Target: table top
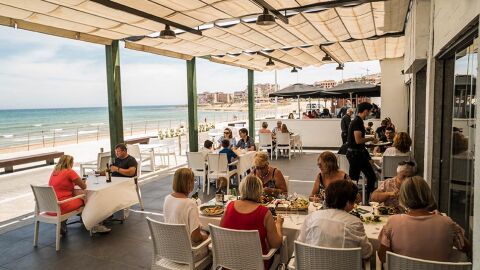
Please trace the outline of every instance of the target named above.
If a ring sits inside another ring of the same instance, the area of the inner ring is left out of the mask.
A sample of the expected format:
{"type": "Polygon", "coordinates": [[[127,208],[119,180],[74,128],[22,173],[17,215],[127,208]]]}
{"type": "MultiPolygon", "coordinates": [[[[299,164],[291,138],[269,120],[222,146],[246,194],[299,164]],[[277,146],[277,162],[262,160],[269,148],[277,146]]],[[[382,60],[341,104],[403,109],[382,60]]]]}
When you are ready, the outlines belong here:
{"type": "Polygon", "coordinates": [[[125,177],[112,177],[112,181],[109,183],[106,182],[106,177],[102,176],[88,175],[87,180],[86,179],[87,186],[86,191],[96,191],[109,188],[122,183],[131,181],[133,184],[134,182],[133,178],[125,177]]]}

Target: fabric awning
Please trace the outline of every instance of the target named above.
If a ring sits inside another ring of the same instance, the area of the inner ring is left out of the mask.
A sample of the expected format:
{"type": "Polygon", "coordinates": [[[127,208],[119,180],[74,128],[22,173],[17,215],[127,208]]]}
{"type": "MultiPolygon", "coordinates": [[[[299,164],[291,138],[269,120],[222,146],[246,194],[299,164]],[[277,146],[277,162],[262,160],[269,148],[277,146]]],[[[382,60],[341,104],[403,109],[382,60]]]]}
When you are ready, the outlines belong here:
{"type": "Polygon", "coordinates": [[[381,89],[380,85],[368,84],[360,82],[354,81],[347,81],[336,86],[332,88],[328,89],[322,92],[323,97],[340,98],[350,98],[351,94],[354,98],[357,95],[364,97],[380,97],[381,89]]]}
{"type": "Polygon", "coordinates": [[[297,83],[284,88],[277,91],[273,93],[269,94],[269,97],[283,97],[287,98],[308,97],[313,96],[318,93],[322,92],[323,88],[317,87],[312,85],[306,84],[297,83]]]}

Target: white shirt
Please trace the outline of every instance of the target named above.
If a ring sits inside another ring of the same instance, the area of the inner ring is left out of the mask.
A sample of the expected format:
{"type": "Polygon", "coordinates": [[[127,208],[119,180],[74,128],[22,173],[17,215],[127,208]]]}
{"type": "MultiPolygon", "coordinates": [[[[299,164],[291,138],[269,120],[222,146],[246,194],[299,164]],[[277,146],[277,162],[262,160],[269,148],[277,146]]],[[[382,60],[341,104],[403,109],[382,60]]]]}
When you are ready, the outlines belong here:
{"type": "Polygon", "coordinates": [[[198,209],[196,203],[192,199],[188,198],[176,198],[169,194],[165,199],[163,208],[164,218],[164,222],[172,224],[185,224],[190,234],[199,227],[201,226],[198,209]]]}
{"type": "Polygon", "coordinates": [[[360,219],[342,210],[336,209],[326,209],[313,212],[307,216],[304,223],[301,228],[299,236],[297,240],[306,244],[324,247],[339,248],[350,248],[361,247],[362,257],[367,258],[372,254],[372,246],[367,237],[365,231],[363,224],[360,219]]]}
{"type": "Polygon", "coordinates": [[[388,147],[385,151],[383,155],[384,156],[408,156],[412,161],[414,160],[413,155],[411,151],[409,151],[405,153],[403,153],[394,147],[388,147]]]}
{"type": "Polygon", "coordinates": [[[209,153],[213,153],[215,152],[211,149],[207,149],[209,148],[202,147],[200,150],[200,151],[202,154],[205,160],[207,160],[207,157],[209,153]]]}

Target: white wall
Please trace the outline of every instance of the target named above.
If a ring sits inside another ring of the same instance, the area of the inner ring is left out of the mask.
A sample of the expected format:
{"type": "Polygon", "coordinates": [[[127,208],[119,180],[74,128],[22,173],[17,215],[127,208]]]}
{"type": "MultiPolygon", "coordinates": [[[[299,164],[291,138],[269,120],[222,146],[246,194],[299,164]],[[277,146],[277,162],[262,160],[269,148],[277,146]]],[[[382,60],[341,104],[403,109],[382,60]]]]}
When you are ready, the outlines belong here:
{"type": "Polygon", "coordinates": [[[404,59],[403,58],[387,59],[380,61],[382,77],[381,82],[381,97],[382,101],[381,112],[381,118],[390,117],[395,125],[398,131],[408,132],[407,128],[408,124],[408,101],[407,90],[404,82],[404,78],[401,72],[404,65],[404,59]]]}
{"type": "MultiPolygon", "coordinates": [[[[331,119],[280,119],[283,123],[287,125],[288,129],[292,132],[300,134],[304,148],[305,147],[339,148],[342,144],[341,137],[340,118],[333,118],[331,119]]],[[[256,120],[256,128],[261,127],[261,122],[268,122],[268,129],[273,129],[276,125],[278,119],[268,119],[266,120],[256,120]]],[[[380,125],[380,119],[370,119],[365,121],[365,125],[370,121],[374,123],[374,129],[380,125]]]]}

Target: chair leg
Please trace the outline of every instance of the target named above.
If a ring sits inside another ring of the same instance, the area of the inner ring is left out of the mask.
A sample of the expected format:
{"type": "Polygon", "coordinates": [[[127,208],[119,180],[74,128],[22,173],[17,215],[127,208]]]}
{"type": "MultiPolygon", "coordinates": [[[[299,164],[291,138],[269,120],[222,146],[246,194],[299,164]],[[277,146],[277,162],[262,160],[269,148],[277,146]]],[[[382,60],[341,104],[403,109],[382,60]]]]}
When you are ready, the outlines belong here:
{"type": "Polygon", "coordinates": [[[144,211],[144,207],[143,200],[142,201],[140,186],[139,188],[138,184],[136,184],[136,190],[140,206],[142,211],[144,211]]]}
{"type": "Polygon", "coordinates": [[[35,246],[35,248],[38,244],[38,238],[39,228],[39,224],[40,222],[36,220],[34,225],[34,239],[33,246],[35,246]]]}
{"type": "Polygon", "coordinates": [[[229,190],[230,182],[230,177],[227,177],[227,185],[226,189],[227,187],[226,194],[229,195],[230,195],[230,188],[229,190]]]}
{"type": "Polygon", "coordinates": [[[173,154],[175,162],[175,165],[178,166],[177,159],[175,151],[174,150],[173,154]]]}
{"type": "Polygon", "coordinates": [[[207,195],[211,194],[210,193],[210,181],[208,180],[210,180],[207,176],[206,180],[207,188],[207,195]]]}
{"type": "Polygon", "coordinates": [[[58,222],[56,224],[56,251],[59,251],[60,249],[60,236],[61,224],[62,223],[58,222]]]}

